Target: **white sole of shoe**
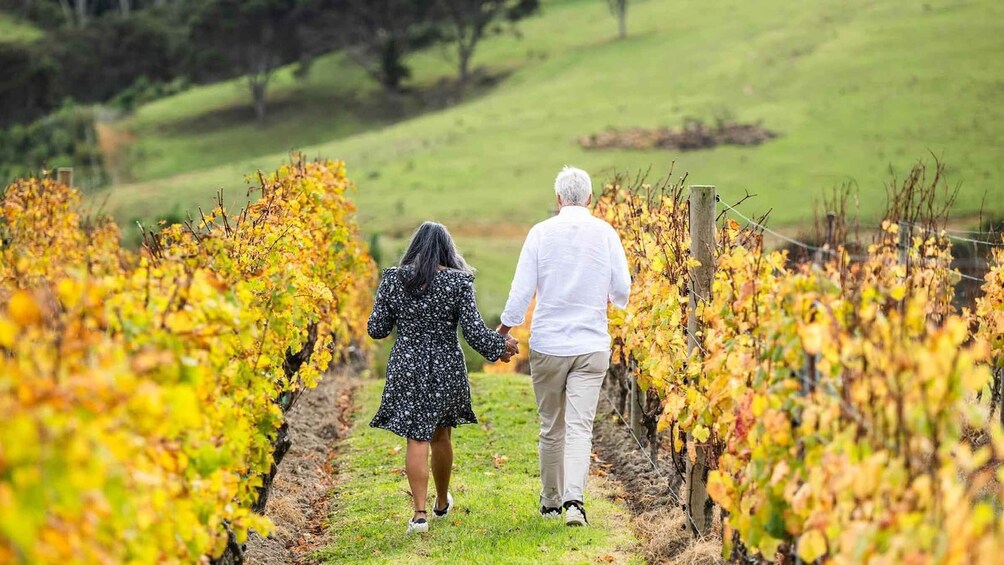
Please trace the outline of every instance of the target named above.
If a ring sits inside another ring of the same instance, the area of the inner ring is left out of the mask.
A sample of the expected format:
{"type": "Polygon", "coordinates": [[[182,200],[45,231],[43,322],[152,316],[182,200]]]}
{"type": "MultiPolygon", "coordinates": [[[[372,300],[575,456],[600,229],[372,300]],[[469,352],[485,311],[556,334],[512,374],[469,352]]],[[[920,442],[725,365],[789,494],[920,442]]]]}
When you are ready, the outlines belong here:
{"type": "Polygon", "coordinates": [[[548,520],[561,518],[562,514],[560,505],[557,507],[548,507],[542,505],[537,509],[541,517],[548,520]],[[541,510],[547,508],[551,511],[545,513],[541,510]]]}
{"type": "Polygon", "coordinates": [[[575,527],[584,526],[587,524],[585,517],[580,511],[573,507],[572,507],[565,510],[566,526],[571,526],[575,527]]]}

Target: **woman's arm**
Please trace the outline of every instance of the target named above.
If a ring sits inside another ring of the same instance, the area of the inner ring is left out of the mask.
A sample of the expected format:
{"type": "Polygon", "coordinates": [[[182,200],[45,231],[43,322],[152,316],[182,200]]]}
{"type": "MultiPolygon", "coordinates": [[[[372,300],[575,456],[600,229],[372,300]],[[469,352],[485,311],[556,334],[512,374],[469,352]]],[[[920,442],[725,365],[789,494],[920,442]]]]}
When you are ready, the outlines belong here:
{"type": "Polygon", "coordinates": [[[459,306],[459,321],[464,337],[468,344],[489,361],[496,361],[506,352],[506,340],[502,335],[486,326],[477,306],[475,294],[472,281],[465,280],[460,286],[459,306]]]}
{"type": "Polygon", "coordinates": [[[395,285],[398,281],[396,274],[388,270],[384,274],[377,291],[372,312],[368,321],[368,334],[374,339],[384,339],[391,333],[396,321],[397,315],[389,299],[393,294],[395,285]]]}

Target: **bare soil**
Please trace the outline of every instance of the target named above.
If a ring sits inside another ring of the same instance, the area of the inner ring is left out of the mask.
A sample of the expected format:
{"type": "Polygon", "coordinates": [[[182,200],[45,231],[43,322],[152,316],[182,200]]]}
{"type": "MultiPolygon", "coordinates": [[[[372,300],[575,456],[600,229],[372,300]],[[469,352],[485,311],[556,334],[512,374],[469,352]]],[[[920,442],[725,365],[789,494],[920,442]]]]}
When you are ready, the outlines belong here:
{"type": "Polygon", "coordinates": [[[293,444],[279,467],[266,508],[266,515],[274,522],[274,531],[267,539],[251,533],[245,552],[245,563],[252,565],[281,565],[311,563],[312,552],[323,547],[328,539],[326,526],[330,505],[330,495],[337,481],[337,450],[339,442],[346,436],[350,427],[352,414],[352,397],[356,385],[349,369],[327,375],[314,389],[305,392],[287,415],[293,444]]]}
{"type": "Polygon", "coordinates": [[[682,477],[677,473],[666,451],[660,450],[657,471],[648,456],[648,451],[639,448],[629,431],[605,397],[601,395],[598,411],[599,416],[595,426],[593,447],[596,459],[593,473],[609,477],[616,498],[623,499],[633,516],[631,524],[641,541],[641,553],[648,563],[709,565],[723,563],[720,534],[701,539],[696,539],[686,526],[686,519],[677,498],[682,486],[682,477]]]}
{"type": "Polygon", "coordinates": [[[128,169],[128,157],[127,153],[129,145],[135,141],[135,136],[129,131],[116,128],[108,123],[98,120],[95,124],[95,130],[98,144],[109,180],[111,185],[116,185],[134,180],[131,176],[128,169]]]}

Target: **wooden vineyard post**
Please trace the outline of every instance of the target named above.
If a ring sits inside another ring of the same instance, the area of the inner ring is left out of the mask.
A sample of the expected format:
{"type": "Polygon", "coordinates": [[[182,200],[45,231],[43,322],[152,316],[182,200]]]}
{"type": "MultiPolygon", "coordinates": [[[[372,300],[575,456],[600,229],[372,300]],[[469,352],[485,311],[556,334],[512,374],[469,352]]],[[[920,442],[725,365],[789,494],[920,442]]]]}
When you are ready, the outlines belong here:
{"type": "MultiPolygon", "coordinates": [[[[699,345],[696,339],[700,326],[697,316],[698,300],[705,301],[709,299],[715,270],[714,253],[714,226],[716,214],[716,190],[715,186],[692,185],[689,199],[691,255],[700,265],[691,269],[689,279],[688,338],[688,351],[692,356],[699,345]]],[[[694,442],[696,456],[693,461],[688,453],[686,459],[685,492],[686,498],[684,512],[689,515],[691,530],[695,535],[702,536],[711,531],[711,502],[707,491],[708,465],[711,449],[705,445],[698,445],[691,435],[687,443],[694,442]]]]}
{"type": "Polygon", "coordinates": [[[898,226],[899,227],[898,236],[899,259],[899,263],[907,267],[907,272],[909,272],[909,255],[912,244],[912,233],[911,224],[907,222],[901,221],[898,226]]]}
{"type": "Polygon", "coordinates": [[[825,243],[829,249],[833,249],[834,245],[834,230],[836,217],[836,213],[830,210],[827,214],[827,219],[826,238],[825,243]]]}
{"type": "Polygon", "coordinates": [[[57,169],[57,181],[69,187],[73,186],[73,167],[61,167],[57,169]]]}
{"type": "MultiPolygon", "coordinates": [[[[899,252],[898,263],[905,267],[905,278],[908,278],[910,273],[910,249],[912,245],[912,227],[910,223],[901,220],[898,224],[898,240],[897,245],[899,252]]],[[[905,300],[900,300],[898,308],[901,313],[904,312],[905,300]]]]}
{"type": "Polygon", "coordinates": [[[632,432],[641,442],[645,436],[645,431],[643,423],[644,409],[644,401],[646,397],[646,392],[642,391],[638,385],[637,378],[629,379],[629,393],[628,397],[629,405],[629,420],[632,432]]]}
{"type": "Polygon", "coordinates": [[[835,212],[829,211],[827,214],[827,219],[826,234],[823,247],[815,251],[813,262],[817,265],[821,265],[824,260],[824,255],[827,253],[831,253],[833,248],[833,233],[836,216],[835,212]]]}
{"type": "MultiPolygon", "coordinates": [[[[807,353],[805,353],[805,359],[801,391],[802,395],[807,395],[814,390],[818,381],[817,365],[819,360],[819,356],[807,353]]],[[[821,266],[824,261],[824,255],[831,252],[833,248],[833,233],[836,214],[831,211],[827,213],[827,219],[826,234],[823,246],[817,250],[814,256],[814,265],[821,266]]]]}

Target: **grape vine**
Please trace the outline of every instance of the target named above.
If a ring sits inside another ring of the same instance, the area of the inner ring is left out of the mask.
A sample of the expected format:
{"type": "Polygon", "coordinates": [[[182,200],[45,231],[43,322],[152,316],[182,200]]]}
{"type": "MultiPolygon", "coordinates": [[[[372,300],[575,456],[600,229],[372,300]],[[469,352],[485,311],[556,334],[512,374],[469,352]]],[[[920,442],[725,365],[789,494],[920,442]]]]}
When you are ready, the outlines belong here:
{"type": "MultiPolygon", "coordinates": [[[[1004,491],[1004,433],[977,395],[1000,384],[1004,322],[1001,252],[985,279],[984,294],[973,312],[957,312],[951,299],[958,273],[950,269],[950,240],[929,216],[909,215],[910,224],[893,207],[864,257],[852,257],[840,244],[826,250],[819,262],[791,264],[785,252],[766,252],[757,225],[742,225],[724,213],[717,231],[715,276],[710,297],[699,297],[696,314],[702,325],[694,352],[688,352],[688,273],[695,262],[689,257],[688,209],[680,182],[655,187],[608,185],[595,211],[620,231],[634,275],[632,302],[626,312],[610,311],[616,361],[659,401],[654,416],[670,448],[684,457],[709,456],[708,493],[721,510],[724,551],[772,560],[779,554],[828,563],[992,563],[1004,553],[1004,518],[999,510],[1004,491]]],[[[906,197],[913,211],[923,208],[906,197]]]]}
{"type": "Polygon", "coordinates": [[[223,204],[194,221],[147,232],[140,252],[121,248],[117,228],[109,219],[85,220],[78,211],[79,192],[48,179],[25,179],[6,188],[0,203],[0,408],[6,419],[0,430],[0,563],[133,562],[192,562],[220,555],[230,543],[243,543],[250,528],[267,534],[270,522],[253,509],[263,498],[284,413],[302,389],[314,386],[337,354],[362,341],[376,271],[356,227],[343,163],[306,161],[297,156],[273,175],[258,175],[255,202],[234,215],[223,204]]]}

